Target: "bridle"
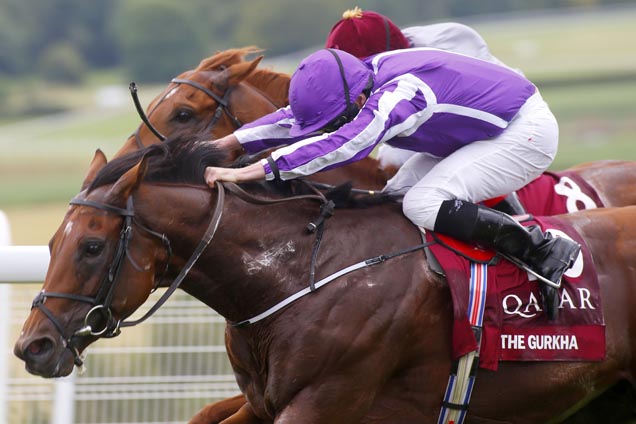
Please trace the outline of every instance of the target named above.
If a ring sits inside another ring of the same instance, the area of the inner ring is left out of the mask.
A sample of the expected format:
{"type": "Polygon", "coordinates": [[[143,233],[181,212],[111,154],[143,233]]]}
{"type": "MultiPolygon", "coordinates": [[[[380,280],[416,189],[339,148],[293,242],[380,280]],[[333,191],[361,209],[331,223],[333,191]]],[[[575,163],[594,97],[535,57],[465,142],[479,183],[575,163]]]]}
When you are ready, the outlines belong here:
{"type": "MultiPolygon", "coordinates": [[[[216,109],[209,123],[205,126],[205,130],[211,129],[220,119],[224,112],[236,129],[240,128],[243,124],[230,110],[229,105],[229,98],[233,89],[228,88],[221,97],[200,83],[189,79],[181,78],[173,78],[170,83],[178,84],[186,84],[202,91],[217,103],[216,109]]],[[[141,105],[137,94],[138,88],[135,82],[131,82],[129,88],[136,109],[143,122],[150,130],[162,143],[167,138],[155,128],[150,121],[148,116],[151,116],[154,111],[166,98],[170,90],[166,90],[166,92],[155,106],[147,117],[141,105]]],[[[140,125],[135,132],[134,135],[139,148],[145,147],[141,142],[139,135],[140,125]]]]}
{"type": "Polygon", "coordinates": [[[222,113],[225,113],[227,117],[231,120],[236,129],[240,128],[243,124],[235,115],[233,115],[229,109],[229,97],[232,91],[231,87],[226,90],[222,97],[219,96],[211,90],[196,81],[182,78],[173,78],[170,82],[177,84],[184,84],[189,85],[202,91],[218,103],[217,107],[211,121],[205,128],[210,128],[214,126],[220,118],[222,113]]]}
{"type": "Polygon", "coordinates": [[[141,271],[130,255],[129,246],[132,235],[133,224],[155,237],[161,240],[168,254],[164,271],[162,277],[158,279],[153,291],[158,287],[166,274],[172,253],[170,242],[166,236],[150,229],[135,219],[132,196],[127,199],[127,205],[125,209],[112,205],[76,197],[70,201],[70,205],[88,206],[121,216],[123,221],[118,244],[113,255],[108,271],[104,277],[96,295],[92,297],[66,293],[47,292],[43,290],[33,300],[32,307],[41,310],[53,324],[61,335],[65,345],[72,353],[74,357],[74,362],[79,368],[84,364],[77,347],[73,344],[74,337],[82,337],[91,336],[99,338],[111,338],[117,336],[121,333],[121,328],[135,326],[145,321],[161,307],[180,285],[212,239],[220,221],[223,207],[224,196],[219,194],[214,214],[206,232],[197,248],[179,274],[160,298],[156,302],[141,318],[130,321],[122,319],[116,320],[113,315],[111,307],[124,259],[128,259],[137,271],[141,271]],[[87,313],[84,319],[84,325],[66,338],[66,332],[57,317],[44,305],[47,298],[60,298],[94,305],[87,313]],[[103,329],[93,329],[89,322],[92,314],[100,313],[105,319],[103,329]]]}
{"type": "MultiPolygon", "coordinates": [[[[278,199],[262,198],[248,193],[234,183],[217,183],[218,192],[216,204],[213,215],[207,229],[195,250],[180,272],[153,306],[139,319],[127,321],[123,318],[115,319],[112,312],[111,307],[123,263],[127,257],[137,271],[141,271],[129,254],[129,246],[134,225],[162,241],[168,254],[166,265],[162,278],[158,279],[153,290],[158,287],[166,274],[171,255],[170,242],[166,236],[150,229],[135,219],[132,196],[128,197],[126,208],[78,197],[73,198],[69,203],[73,205],[92,207],[123,217],[123,221],[118,244],[107,272],[103,279],[96,295],[92,297],[66,293],[40,291],[33,301],[32,308],[38,308],[53,324],[64,340],[65,347],[73,353],[75,366],[82,367],[83,360],[74,342],[74,337],[85,337],[110,338],[118,336],[121,332],[121,328],[135,326],[145,321],[157,311],[179,287],[210,242],[216,232],[222,216],[226,189],[245,201],[255,204],[271,204],[303,199],[317,200],[322,203],[321,214],[316,221],[308,225],[308,232],[319,231],[312,258],[313,265],[318,251],[324,220],[333,213],[327,206],[333,207],[333,202],[328,201],[321,193],[301,195],[278,199]],[[46,298],[60,298],[93,305],[84,318],[84,325],[75,331],[68,338],[60,321],[45,305],[46,298]],[[89,322],[92,315],[100,312],[105,319],[105,323],[102,329],[93,329],[89,322]]],[[[312,265],[312,280],[314,266],[312,265]]]]}

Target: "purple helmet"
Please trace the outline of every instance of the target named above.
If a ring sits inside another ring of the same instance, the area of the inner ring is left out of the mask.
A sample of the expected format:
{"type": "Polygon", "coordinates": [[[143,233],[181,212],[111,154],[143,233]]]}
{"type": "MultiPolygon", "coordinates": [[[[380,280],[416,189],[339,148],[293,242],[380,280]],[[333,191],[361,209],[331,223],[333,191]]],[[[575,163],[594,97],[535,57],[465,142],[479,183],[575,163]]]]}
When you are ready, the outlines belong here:
{"type": "Polygon", "coordinates": [[[351,119],[352,110],[357,111],[353,105],[356,99],[370,83],[372,76],[372,71],[360,60],[354,56],[343,51],[331,49],[323,49],[305,58],[300,64],[290,80],[289,99],[291,108],[295,121],[290,130],[290,136],[302,136],[318,130],[324,127],[340,117],[351,119]]]}

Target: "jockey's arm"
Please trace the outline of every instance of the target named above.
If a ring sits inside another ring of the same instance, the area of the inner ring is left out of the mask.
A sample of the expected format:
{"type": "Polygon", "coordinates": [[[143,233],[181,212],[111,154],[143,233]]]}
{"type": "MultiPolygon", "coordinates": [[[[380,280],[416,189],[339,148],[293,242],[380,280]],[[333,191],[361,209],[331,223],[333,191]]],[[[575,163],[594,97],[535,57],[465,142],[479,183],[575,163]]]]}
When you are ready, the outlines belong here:
{"type": "Polygon", "coordinates": [[[216,146],[221,149],[226,150],[230,152],[235,153],[243,152],[244,150],[242,146],[239,142],[237,138],[234,134],[231,134],[215,140],[210,141],[210,143],[216,146]]]}
{"type": "Polygon", "coordinates": [[[241,168],[206,167],[204,175],[206,183],[213,188],[217,181],[222,181],[238,183],[259,180],[265,180],[265,171],[261,162],[257,162],[248,166],[241,168]]]}

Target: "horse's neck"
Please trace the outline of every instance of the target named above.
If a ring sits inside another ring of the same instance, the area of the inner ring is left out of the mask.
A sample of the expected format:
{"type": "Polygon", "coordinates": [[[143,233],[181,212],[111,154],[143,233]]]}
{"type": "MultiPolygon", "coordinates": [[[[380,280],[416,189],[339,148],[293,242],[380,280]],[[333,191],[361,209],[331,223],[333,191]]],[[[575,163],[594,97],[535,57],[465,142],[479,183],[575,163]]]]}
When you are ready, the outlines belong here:
{"type": "MultiPolygon", "coordinates": [[[[230,320],[242,319],[251,313],[260,313],[263,306],[272,304],[294,291],[304,283],[308,268],[310,252],[314,238],[305,233],[304,228],[310,218],[301,219],[287,210],[293,205],[267,206],[255,206],[228,194],[217,231],[209,244],[181,287],[186,291],[230,320]]],[[[142,185],[136,200],[136,214],[142,223],[154,231],[166,234],[172,245],[173,279],[179,270],[175,266],[185,264],[197,247],[210,223],[215,210],[216,192],[202,188],[155,185],[142,185]]],[[[315,210],[316,217],[319,209],[316,203],[315,210]]]]}
{"type": "MultiPolygon", "coordinates": [[[[242,320],[258,314],[309,285],[310,262],[317,235],[306,233],[306,225],[319,216],[320,204],[310,201],[294,201],[273,205],[253,205],[228,193],[217,233],[182,287],[231,321],[242,320]]],[[[378,255],[389,253],[417,244],[420,240],[414,227],[401,215],[399,206],[386,206],[355,210],[336,210],[336,216],[327,220],[316,268],[316,281],[353,264],[378,255]]],[[[163,205],[161,212],[151,208],[144,213],[155,215],[149,225],[153,230],[166,233],[174,245],[175,263],[185,263],[201,239],[214,213],[215,196],[204,189],[170,188],[158,187],[146,196],[155,205],[163,205]]]]}
{"type": "Polygon", "coordinates": [[[288,93],[290,81],[290,76],[285,74],[275,72],[264,69],[256,69],[251,75],[247,77],[246,81],[261,92],[268,97],[271,102],[275,104],[277,108],[283,107],[288,105],[288,93]]]}
{"type": "MultiPolygon", "coordinates": [[[[238,117],[243,124],[248,123],[277,110],[280,106],[274,103],[270,98],[266,96],[259,90],[246,83],[241,83],[235,87],[231,95],[229,103],[229,108],[231,113],[238,117]]],[[[216,136],[222,136],[227,134],[219,134],[216,136]]]]}
{"type": "Polygon", "coordinates": [[[316,236],[306,233],[305,228],[309,221],[319,213],[319,207],[316,203],[314,215],[307,213],[307,207],[293,203],[267,206],[252,205],[232,196],[228,196],[217,239],[211,247],[205,263],[207,275],[212,275],[222,286],[223,300],[219,301],[217,292],[211,299],[206,292],[200,299],[207,304],[215,303],[215,309],[231,321],[238,321],[255,316],[308,285],[311,253],[316,236]]]}

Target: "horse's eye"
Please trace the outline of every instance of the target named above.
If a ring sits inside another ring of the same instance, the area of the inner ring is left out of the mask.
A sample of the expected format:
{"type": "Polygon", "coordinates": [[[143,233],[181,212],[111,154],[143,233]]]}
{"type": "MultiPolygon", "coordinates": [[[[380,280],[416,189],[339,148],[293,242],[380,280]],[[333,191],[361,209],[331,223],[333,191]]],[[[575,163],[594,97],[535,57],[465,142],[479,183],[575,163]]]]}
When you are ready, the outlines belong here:
{"type": "Polygon", "coordinates": [[[186,123],[191,120],[194,114],[191,110],[183,109],[177,111],[174,117],[174,120],[180,123],[186,123]]]}
{"type": "Polygon", "coordinates": [[[93,257],[99,255],[102,251],[104,247],[104,243],[97,241],[89,241],[84,245],[83,249],[85,256],[89,257],[93,257]]]}

